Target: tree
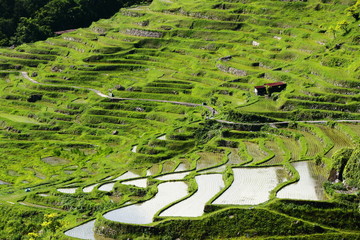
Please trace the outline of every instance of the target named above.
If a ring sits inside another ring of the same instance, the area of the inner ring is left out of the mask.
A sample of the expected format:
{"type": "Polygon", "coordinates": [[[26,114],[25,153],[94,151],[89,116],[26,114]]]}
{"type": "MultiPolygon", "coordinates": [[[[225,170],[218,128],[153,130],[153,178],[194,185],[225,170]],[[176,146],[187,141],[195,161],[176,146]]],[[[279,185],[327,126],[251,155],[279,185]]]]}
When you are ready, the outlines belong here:
{"type": "Polygon", "coordinates": [[[74,23],[76,23],[79,16],[78,17],[75,10],[78,5],[72,0],[52,0],[42,8],[37,11],[34,18],[38,20],[42,25],[48,25],[53,31],[59,30],[63,30],[68,29],[74,26],[74,23]]]}
{"type": "Polygon", "coordinates": [[[14,33],[14,24],[12,20],[10,19],[0,18],[0,45],[8,45],[9,43],[9,39],[14,33]]]}
{"type": "Polygon", "coordinates": [[[21,18],[17,28],[16,27],[16,32],[11,42],[14,44],[19,44],[25,42],[31,42],[44,39],[45,39],[53,34],[49,26],[41,25],[37,22],[37,20],[30,18],[21,18]]]}

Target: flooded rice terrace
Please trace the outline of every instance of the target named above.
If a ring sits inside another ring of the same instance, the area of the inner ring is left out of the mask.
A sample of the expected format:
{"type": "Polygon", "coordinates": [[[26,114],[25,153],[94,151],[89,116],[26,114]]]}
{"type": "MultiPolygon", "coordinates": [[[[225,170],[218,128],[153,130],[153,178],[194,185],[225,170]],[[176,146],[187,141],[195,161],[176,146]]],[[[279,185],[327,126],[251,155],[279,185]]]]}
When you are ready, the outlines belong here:
{"type": "Polygon", "coordinates": [[[281,177],[285,174],[285,170],[281,167],[268,167],[266,168],[234,168],[234,181],[230,187],[213,202],[213,204],[241,205],[254,205],[259,204],[265,202],[269,199],[270,191],[274,189],[278,184],[283,182],[288,179],[281,177]]]}
{"type": "Polygon", "coordinates": [[[65,235],[71,237],[80,239],[95,240],[94,232],[95,220],[93,220],[65,232],[65,235]]]}
{"type": "Polygon", "coordinates": [[[143,203],[128,206],[115,210],[109,212],[103,215],[105,218],[113,221],[131,224],[148,224],[153,222],[153,218],[156,213],[167,205],[186,196],[188,193],[188,186],[183,182],[167,182],[158,185],[158,193],[151,199],[143,203]]]}
{"type": "Polygon", "coordinates": [[[221,174],[211,174],[207,175],[203,175],[197,176],[195,178],[198,186],[198,190],[190,197],[178,203],[161,213],[160,216],[166,216],[170,217],[172,216],[191,217],[195,217],[203,215],[204,211],[205,204],[213,197],[224,188],[224,183],[221,174]]]}
{"type": "Polygon", "coordinates": [[[133,185],[138,187],[145,188],[147,187],[147,178],[143,178],[141,179],[131,180],[122,182],[122,184],[129,185],[133,185]]]}
{"type": "Polygon", "coordinates": [[[83,187],[83,192],[86,193],[88,193],[94,190],[95,187],[99,185],[100,184],[92,184],[94,185],[90,185],[84,188],[83,187]]]}
{"type": "Polygon", "coordinates": [[[298,172],[300,176],[300,180],[290,185],[286,186],[277,193],[277,197],[280,198],[296,199],[305,200],[326,200],[326,197],[322,188],[323,180],[318,176],[314,176],[311,171],[310,166],[313,163],[307,162],[298,162],[292,164],[298,172]]]}
{"type": "MultiPolygon", "coordinates": [[[[181,180],[191,172],[175,172],[156,177],[155,179],[163,181],[172,181],[158,184],[158,193],[152,198],[144,202],[130,205],[108,212],[102,216],[109,220],[129,224],[151,224],[156,213],[164,209],[159,215],[161,217],[198,217],[204,215],[204,208],[217,194],[221,194],[210,204],[229,205],[255,205],[263,203],[269,200],[271,191],[275,189],[279,184],[290,180],[290,177],[285,169],[279,166],[273,167],[251,167],[233,168],[234,180],[230,186],[224,191],[225,185],[222,174],[215,170],[223,170],[222,165],[216,168],[200,171],[201,175],[196,176],[197,191],[190,196],[188,190],[188,185],[181,180]],[[168,208],[166,207],[174,203],[176,203],[168,208]]],[[[300,178],[298,182],[290,184],[281,189],[277,194],[278,198],[300,199],[307,200],[324,200],[325,198],[322,188],[323,179],[316,176],[316,170],[314,170],[314,163],[305,161],[293,163],[294,168],[299,172],[300,178]]],[[[124,181],[121,183],[145,188],[147,185],[147,178],[139,178],[140,176],[129,171],[114,179],[107,179],[114,182],[107,183],[100,186],[98,190],[107,191],[111,191],[116,181],[124,181]]],[[[93,229],[95,220],[81,225],[66,232],[67,236],[75,237],[81,239],[95,239],[93,229]]],[[[92,191],[98,184],[94,184],[88,186],[83,189],[84,192],[92,191]]],[[[57,189],[65,192],[71,189],[57,189]]]]}
{"type": "Polygon", "coordinates": [[[76,192],[77,188],[60,188],[56,190],[63,193],[71,194],[74,194],[76,192]]]}

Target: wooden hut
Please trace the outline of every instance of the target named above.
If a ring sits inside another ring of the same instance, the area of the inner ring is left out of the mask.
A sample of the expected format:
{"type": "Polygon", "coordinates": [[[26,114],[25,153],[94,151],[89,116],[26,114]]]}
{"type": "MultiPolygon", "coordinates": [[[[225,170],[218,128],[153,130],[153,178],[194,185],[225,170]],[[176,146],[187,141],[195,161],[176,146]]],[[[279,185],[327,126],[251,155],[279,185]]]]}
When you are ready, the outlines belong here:
{"type": "Polygon", "coordinates": [[[262,96],[266,94],[270,95],[274,92],[280,92],[286,88],[287,84],[284,82],[277,82],[273,83],[269,83],[259,86],[255,86],[254,89],[255,94],[262,96]]]}

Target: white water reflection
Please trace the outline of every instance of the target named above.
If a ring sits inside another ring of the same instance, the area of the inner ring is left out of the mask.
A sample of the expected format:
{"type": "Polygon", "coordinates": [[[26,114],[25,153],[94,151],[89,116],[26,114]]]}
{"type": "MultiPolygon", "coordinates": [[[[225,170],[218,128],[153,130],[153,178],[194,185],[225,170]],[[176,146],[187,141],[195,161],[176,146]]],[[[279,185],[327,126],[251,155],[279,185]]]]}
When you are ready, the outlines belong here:
{"type": "Polygon", "coordinates": [[[293,165],[298,172],[300,176],[300,180],[281,189],[277,194],[277,198],[299,199],[304,200],[324,200],[326,199],[324,195],[322,187],[322,183],[311,176],[311,172],[309,166],[309,162],[297,162],[293,164],[293,165]]]}
{"type": "Polygon", "coordinates": [[[101,185],[101,186],[97,189],[101,191],[110,192],[112,190],[115,184],[115,182],[111,182],[113,183],[109,183],[101,185]]]}
{"type": "Polygon", "coordinates": [[[59,189],[56,190],[63,193],[71,194],[74,194],[76,192],[77,188],[61,188],[59,189]]]}
{"type": "Polygon", "coordinates": [[[72,229],[65,232],[65,235],[70,237],[82,239],[91,240],[95,240],[94,233],[95,220],[93,220],[72,229]]]}
{"type": "Polygon", "coordinates": [[[39,196],[46,197],[51,196],[49,194],[45,194],[41,193],[42,194],[38,194],[39,196]]]}
{"type": "Polygon", "coordinates": [[[83,192],[88,193],[92,191],[93,191],[94,188],[98,185],[100,184],[97,184],[99,183],[88,186],[84,188],[83,187],[83,192]]]}
{"type": "Polygon", "coordinates": [[[161,213],[160,216],[168,216],[191,217],[195,217],[203,215],[204,211],[204,207],[207,202],[219,192],[224,188],[224,183],[221,174],[210,174],[197,176],[195,178],[198,185],[198,189],[196,193],[189,198],[182,201],[178,203],[161,213]]]}
{"type": "Polygon", "coordinates": [[[163,208],[167,205],[186,196],[188,194],[187,189],[187,185],[183,182],[168,182],[166,183],[159,184],[158,188],[158,192],[155,197],[143,203],[127,206],[104,214],[105,218],[110,220],[124,223],[135,224],[148,224],[153,222],[153,218],[156,212],[163,208]]]}
{"type": "MultiPolygon", "coordinates": [[[[116,178],[113,180],[116,181],[130,179],[137,178],[141,176],[129,171],[116,178]]],[[[98,190],[108,192],[110,192],[113,188],[115,184],[115,182],[110,182],[112,183],[108,183],[101,185],[98,189],[98,190]]]]}
{"type": "Polygon", "coordinates": [[[123,180],[128,179],[141,177],[139,175],[129,171],[116,178],[114,180],[118,181],[119,180],[123,180]]]}
{"type": "Polygon", "coordinates": [[[163,135],[159,137],[156,139],[162,140],[166,140],[166,135],[163,135]]]}
{"type": "Polygon", "coordinates": [[[133,146],[131,151],[135,153],[137,152],[137,145],[133,146]]]}
{"type": "Polygon", "coordinates": [[[147,187],[147,178],[142,178],[144,179],[139,179],[127,181],[122,182],[122,184],[129,185],[133,185],[138,187],[145,188],[147,187]]]}
{"type": "Polygon", "coordinates": [[[175,180],[180,180],[184,178],[185,176],[189,174],[189,172],[184,172],[180,173],[173,173],[164,175],[156,178],[156,179],[164,181],[175,180]]]}
{"type": "Polygon", "coordinates": [[[1,180],[0,181],[0,185],[8,185],[10,184],[1,180]]]}
{"type": "Polygon", "coordinates": [[[184,171],[189,170],[185,167],[187,166],[183,163],[180,163],[176,169],[175,168],[175,172],[184,171]]]}
{"type": "Polygon", "coordinates": [[[234,168],[234,181],[230,187],[220,196],[212,204],[227,204],[250,205],[254,205],[262,203],[269,200],[270,191],[274,189],[277,185],[286,180],[278,175],[282,175],[283,175],[284,169],[281,167],[270,167],[266,168],[234,168]]]}

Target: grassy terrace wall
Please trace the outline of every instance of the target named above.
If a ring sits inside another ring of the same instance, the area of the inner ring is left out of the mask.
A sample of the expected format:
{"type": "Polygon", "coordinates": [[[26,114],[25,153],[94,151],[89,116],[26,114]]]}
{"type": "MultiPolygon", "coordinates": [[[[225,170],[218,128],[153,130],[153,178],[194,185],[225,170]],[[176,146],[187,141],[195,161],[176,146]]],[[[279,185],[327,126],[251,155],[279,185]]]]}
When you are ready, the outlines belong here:
{"type": "Polygon", "coordinates": [[[250,237],[275,235],[292,235],[309,234],[329,232],[329,230],[323,228],[318,225],[311,224],[264,209],[247,209],[232,208],[219,211],[208,215],[204,218],[191,218],[167,220],[147,226],[137,226],[118,223],[107,220],[103,218],[97,221],[96,226],[96,233],[98,234],[117,239],[125,239],[128,237],[137,237],[145,235],[157,239],[163,239],[165,238],[174,239],[178,238],[185,239],[227,238],[245,236],[250,237]]]}
{"type": "Polygon", "coordinates": [[[270,204],[269,208],[291,216],[298,217],[305,220],[318,223],[322,225],[335,228],[348,229],[354,229],[358,230],[360,226],[356,223],[360,220],[360,214],[352,210],[353,206],[349,206],[343,205],[339,203],[333,202],[332,203],[326,202],[318,202],[320,203],[313,202],[290,200],[281,200],[270,204]]]}

